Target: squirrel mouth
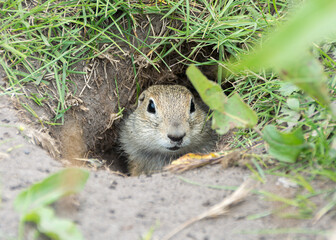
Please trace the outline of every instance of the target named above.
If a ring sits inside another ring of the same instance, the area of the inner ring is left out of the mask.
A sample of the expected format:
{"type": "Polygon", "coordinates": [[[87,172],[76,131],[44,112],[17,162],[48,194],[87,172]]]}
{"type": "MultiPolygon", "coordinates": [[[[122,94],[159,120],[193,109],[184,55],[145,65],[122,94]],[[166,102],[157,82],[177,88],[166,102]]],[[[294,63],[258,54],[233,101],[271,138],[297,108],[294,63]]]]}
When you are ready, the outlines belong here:
{"type": "Polygon", "coordinates": [[[169,150],[175,151],[181,148],[177,146],[173,146],[175,147],[166,148],[169,150]]]}

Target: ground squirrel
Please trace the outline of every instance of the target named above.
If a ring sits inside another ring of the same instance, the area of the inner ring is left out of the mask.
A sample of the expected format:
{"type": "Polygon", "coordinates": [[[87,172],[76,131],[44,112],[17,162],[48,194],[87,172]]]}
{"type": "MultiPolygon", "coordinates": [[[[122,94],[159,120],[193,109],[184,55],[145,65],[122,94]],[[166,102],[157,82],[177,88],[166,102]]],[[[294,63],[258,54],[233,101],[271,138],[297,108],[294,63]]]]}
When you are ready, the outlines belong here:
{"type": "Polygon", "coordinates": [[[209,121],[206,122],[207,114],[197,102],[192,94],[186,87],[178,85],[155,85],[150,87],[139,96],[138,105],[135,111],[128,116],[121,128],[120,140],[122,149],[128,156],[128,161],[132,175],[138,175],[142,173],[149,174],[160,170],[171,161],[189,152],[199,153],[209,151],[215,146],[216,136],[213,130],[211,130],[209,121]]]}

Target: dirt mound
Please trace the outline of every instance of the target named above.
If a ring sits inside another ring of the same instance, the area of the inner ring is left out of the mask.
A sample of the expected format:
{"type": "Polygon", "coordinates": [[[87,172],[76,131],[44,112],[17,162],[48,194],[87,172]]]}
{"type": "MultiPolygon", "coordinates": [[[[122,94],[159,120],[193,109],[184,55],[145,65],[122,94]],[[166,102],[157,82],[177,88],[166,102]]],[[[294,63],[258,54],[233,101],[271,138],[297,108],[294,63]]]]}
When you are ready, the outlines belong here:
{"type": "MultiPolygon", "coordinates": [[[[232,193],[232,189],[240,185],[250,176],[251,172],[240,168],[231,168],[224,170],[218,165],[205,167],[177,175],[169,173],[154,174],[150,177],[144,176],[136,177],[124,177],[114,174],[109,171],[95,171],[91,169],[91,176],[84,190],[79,195],[67,199],[70,205],[66,206],[61,202],[55,206],[57,215],[71,219],[78,225],[86,239],[139,239],[149,233],[153,227],[153,239],[161,239],[181,224],[207,210],[212,206],[220,202],[232,193]]],[[[282,201],[268,201],[265,194],[261,194],[260,189],[281,196],[283,200],[299,194],[307,194],[307,190],[303,190],[297,186],[285,184],[289,180],[273,176],[266,176],[266,182],[257,187],[255,192],[239,205],[233,208],[224,217],[200,221],[178,233],[173,239],[322,239],[326,239],[326,235],[321,235],[323,230],[331,230],[334,226],[335,210],[319,219],[289,219],[283,217],[295,214],[296,205],[289,205],[282,201]]],[[[30,133],[30,127],[20,122],[17,116],[17,111],[9,98],[0,97],[0,172],[1,196],[0,216],[5,224],[0,224],[0,239],[15,239],[18,235],[19,215],[13,210],[13,201],[20,191],[56,171],[62,169],[62,165],[39,147],[28,142],[33,140],[30,133]]],[[[324,197],[331,198],[329,189],[325,194],[311,195],[311,210],[316,212],[323,207],[324,197]]],[[[321,190],[336,187],[335,183],[314,180],[312,187],[321,190]]],[[[35,234],[32,228],[28,228],[25,237],[29,240],[35,234]]],[[[80,135],[76,126],[69,135],[80,135]]],[[[4,76],[0,70],[0,78],[4,76]]]]}
{"type": "MultiPolygon", "coordinates": [[[[84,190],[77,196],[69,198],[70,208],[61,203],[55,205],[57,215],[74,220],[83,233],[85,239],[108,239],[112,237],[119,239],[139,239],[154,228],[153,239],[161,239],[181,224],[205,211],[232,193],[232,187],[239,186],[252,172],[239,168],[232,168],[224,170],[218,165],[201,168],[178,175],[167,173],[155,174],[150,177],[142,176],[137,178],[131,177],[122,177],[107,171],[91,171],[91,176],[84,190]]],[[[229,211],[227,215],[219,218],[200,221],[180,232],[172,239],[313,239],[326,239],[323,235],[318,235],[321,230],[328,230],[334,227],[335,211],[323,217],[318,221],[282,218],[277,216],[285,213],[292,214],[294,210],[289,206],[280,202],[267,201],[264,196],[256,192],[250,196],[243,202],[229,211]]],[[[0,215],[6,224],[0,224],[0,239],[7,239],[17,238],[19,217],[13,208],[14,199],[20,191],[63,167],[40,148],[27,142],[27,137],[15,127],[21,125],[17,117],[13,106],[7,98],[0,98],[0,135],[2,143],[0,147],[1,158],[0,162],[1,200],[0,215]]],[[[257,190],[264,190],[289,198],[301,191],[299,187],[282,185],[279,177],[267,176],[267,182],[261,185],[257,190]]],[[[322,194],[312,200],[315,205],[314,209],[321,209],[323,200],[322,194]]],[[[321,190],[326,187],[330,189],[331,183],[315,181],[315,185],[321,190]]],[[[29,227],[26,233],[26,240],[35,233],[29,227]]]]}

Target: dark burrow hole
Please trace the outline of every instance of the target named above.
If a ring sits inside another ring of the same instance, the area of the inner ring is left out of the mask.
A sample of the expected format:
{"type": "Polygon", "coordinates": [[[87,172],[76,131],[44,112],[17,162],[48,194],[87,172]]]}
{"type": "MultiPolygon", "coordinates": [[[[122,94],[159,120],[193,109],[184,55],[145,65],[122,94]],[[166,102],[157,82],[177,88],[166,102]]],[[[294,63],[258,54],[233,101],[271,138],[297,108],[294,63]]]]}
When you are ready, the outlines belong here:
{"type": "MultiPolygon", "coordinates": [[[[129,175],[127,163],[127,158],[122,152],[118,143],[108,146],[102,142],[103,149],[102,147],[99,152],[96,152],[101,156],[99,157],[105,161],[105,165],[112,171],[116,171],[125,174],[129,175]]],[[[107,143],[109,142],[108,140],[107,143]]]]}
{"type": "MultiPolygon", "coordinates": [[[[112,171],[119,172],[126,175],[129,175],[129,171],[127,161],[127,156],[123,152],[121,148],[118,140],[119,136],[118,137],[119,130],[124,121],[131,112],[131,109],[126,110],[124,115],[124,119],[119,120],[114,124],[112,128],[106,131],[102,136],[96,143],[94,147],[89,153],[89,157],[96,158],[105,162],[104,167],[108,167],[112,171]]],[[[197,92],[187,80],[186,77],[182,78],[182,75],[180,79],[185,79],[184,83],[189,83],[187,84],[180,84],[186,86],[193,94],[196,98],[200,98],[197,92]]],[[[222,87],[226,95],[229,95],[232,91],[233,87],[231,83],[228,82],[224,84],[223,83],[222,87]]]]}
{"type": "MultiPolygon", "coordinates": [[[[51,134],[55,139],[60,141],[60,159],[61,161],[65,160],[65,165],[83,166],[99,170],[109,170],[114,172],[118,172],[122,174],[128,175],[127,160],[120,147],[118,141],[120,125],[122,124],[120,119],[116,120],[110,128],[106,129],[103,133],[99,133],[99,131],[92,131],[93,127],[89,121],[81,115],[81,112],[72,111],[65,120],[64,125],[55,127],[51,130],[53,134],[51,134]]],[[[106,127],[101,120],[102,129],[106,127]]]]}
{"type": "Polygon", "coordinates": [[[129,174],[126,160],[128,159],[124,156],[123,155],[119,156],[116,157],[115,155],[116,149],[110,148],[111,149],[103,150],[102,155],[101,154],[102,159],[106,160],[106,166],[107,166],[113,171],[118,171],[125,174],[129,174]]]}
{"type": "Polygon", "coordinates": [[[118,133],[123,120],[119,121],[115,124],[114,124],[112,128],[106,131],[100,138],[101,139],[96,140],[96,143],[94,147],[88,151],[88,158],[98,159],[103,165],[99,169],[108,169],[114,172],[118,172],[127,175],[129,175],[127,162],[127,158],[123,152],[119,144],[118,137],[118,133]]]}

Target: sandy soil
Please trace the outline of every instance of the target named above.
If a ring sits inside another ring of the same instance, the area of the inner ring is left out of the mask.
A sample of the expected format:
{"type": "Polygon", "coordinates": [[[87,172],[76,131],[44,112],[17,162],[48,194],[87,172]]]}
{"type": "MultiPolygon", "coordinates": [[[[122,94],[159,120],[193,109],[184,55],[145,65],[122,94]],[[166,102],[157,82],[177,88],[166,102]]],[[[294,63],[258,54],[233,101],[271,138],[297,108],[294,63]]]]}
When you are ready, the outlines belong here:
{"type": "MultiPolygon", "coordinates": [[[[239,186],[252,172],[241,168],[235,168],[223,169],[218,165],[205,167],[180,174],[162,173],[151,176],[129,177],[122,177],[107,171],[91,171],[90,177],[84,190],[76,196],[70,199],[72,208],[64,207],[61,203],[55,206],[58,215],[74,220],[78,225],[86,239],[96,240],[107,239],[141,239],[151,228],[155,227],[152,239],[161,239],[176,227],[210,208],[232,193],[230,190],[222,190],[210,188],[204,185],[239,186]],[[191,184],[184,181],[180,177],[196,182],[202,185],[191,184]]],[[[245,201],[233,208],[227,215],[214,219],[203,220],[194,224],[176,235],[173,239],[287,239],[327,239],[326,235],[313,234],[313,230],[332,230],[335,223],[335,211],[330,212],[315,223],[310,219],[304,220],[282,218],[277,215],[281,213],[295,211],[277,202],[272,202],[257,194],[251,194],[245,201]],[[301,233],[294,233],[274,234],[263,234],[259,231],[284,228],[301,229],[301,233]],[[250,220],[249,216],[273,212],[274,214],[250,220]]],[[[13,202],[19,192],[32,184],[61,169],[62,165],[57,161],[49,156],[43,149],[28,142],[24,134],[20,134],[15,126],[20,124],[16,111],[9,97],[1,96],[0,101],[0,184],[1,188],[0,223],[0,239],[16,239],[18,230],[19,216],[13,209],[13,202]]],[[[280,183],[279,177],[267,176],[267,182],[258,188],[286,197],[291,197],[298,193],[304,193],[300,187],[287,187],[280,183]]],[[[315,213],[327,202],[322,194],[311,200],[316,204],[315,213]]],[[[319,189],[336,187],[333,183],[317,181],[312,184],[319,189]]],[[[4,74],[0,72],[0,85],[4,74]]],[[[31,239],[28,232],[25,239],[31,239]]]]}

